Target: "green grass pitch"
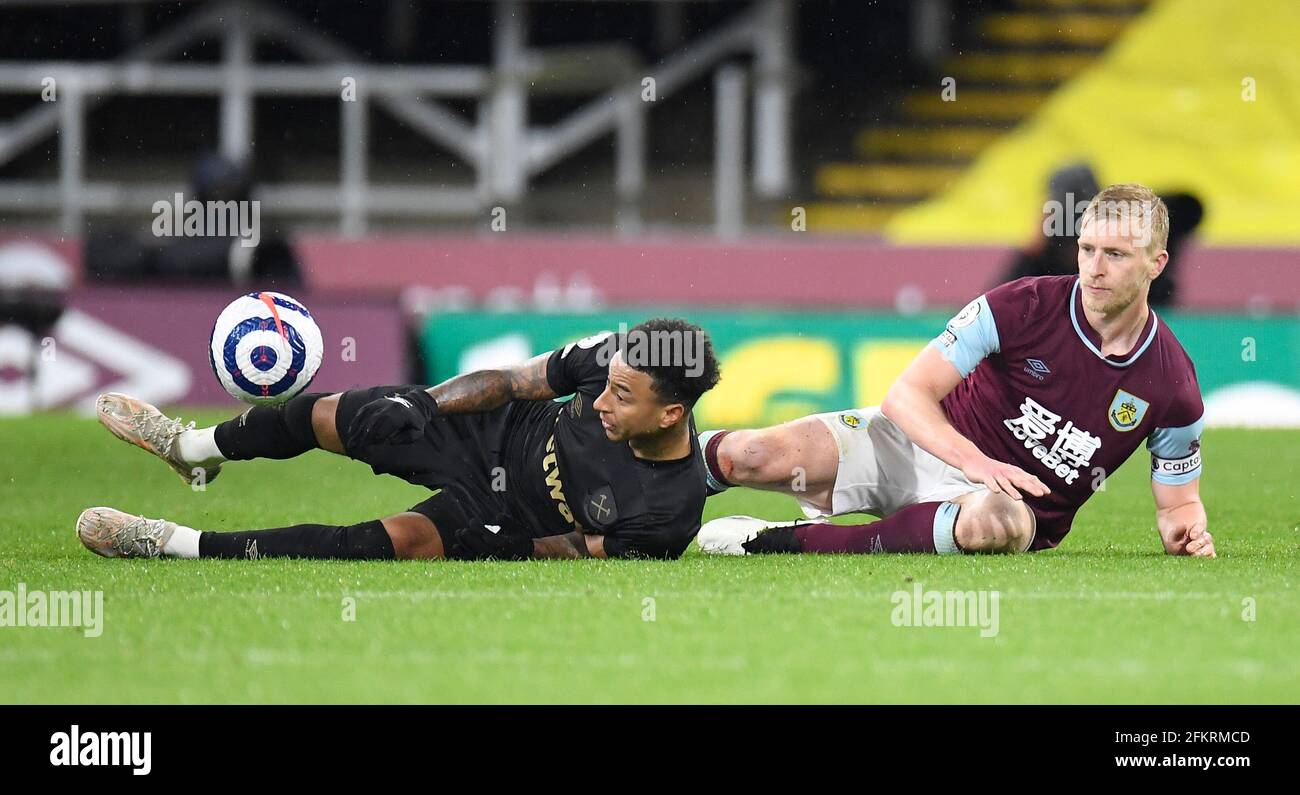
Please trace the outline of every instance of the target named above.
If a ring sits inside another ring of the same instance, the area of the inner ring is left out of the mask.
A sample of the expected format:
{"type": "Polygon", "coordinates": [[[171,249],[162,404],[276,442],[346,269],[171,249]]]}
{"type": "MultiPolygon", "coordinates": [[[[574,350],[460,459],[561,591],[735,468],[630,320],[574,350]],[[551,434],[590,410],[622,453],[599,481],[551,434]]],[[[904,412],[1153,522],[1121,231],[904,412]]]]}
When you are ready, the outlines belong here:
{"type": "MultiPolygon", "coordinates": [[[[161,462],[110,437],[91,420],[58,415],[0,420],[0,590],[103,590],[103,635],[92,639],[76,628],[0,627],[0,702],[924,702],[1025,703],[1300,702],[1300,506],[1295,478],[1300,469],[1300,432],[1212,431],[1206,434],[1203,492],[1220,556],[1217,560],[1174,559],[1161,553],[1142,454],[1137,455],[1082,512],[1062,547],[1049,553],[1002,557],[870,556],[706,558],[693,549],[677,562],[602,561],[501,563],[103,560],[80,548],[72,524],[82,508],[102,504],[215,530],[278,526],[307,521],[351,523],[403,510],[428,492],[319,451],[290,462],[234,463],[203,494],[190,491],[161,462]],[[999,591],[999,633],[984,639],[976,628],[895,627],[891,594],[919,582],[927,589],[999,591]],[[355,620],[345,620],[346,599],[355,600],[355,620]]],[[[733,513],[792,519],[796,506],[783,496],[736,490],[709,500],[706,518],[733,513]]]]}

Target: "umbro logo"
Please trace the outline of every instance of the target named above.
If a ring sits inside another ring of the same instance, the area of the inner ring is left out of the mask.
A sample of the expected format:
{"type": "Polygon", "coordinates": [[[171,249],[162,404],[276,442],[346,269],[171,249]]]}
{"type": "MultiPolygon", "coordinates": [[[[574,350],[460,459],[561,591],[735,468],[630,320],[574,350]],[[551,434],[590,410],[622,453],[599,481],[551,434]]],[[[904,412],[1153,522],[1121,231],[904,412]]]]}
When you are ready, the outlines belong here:
{"type": "Polygon", "coordinates": [[[1044,376],[1051,373],[1050,368],[1041,360],[1034,358],[1026,358],[1026,366],[1023,370],[1040,381],[1044,380],[1044,376]]]}
{"type": "Polygon", "coordinates": [[[387,396],[386,399],[404,406],[406,408],[412,408],[412,404],[406,399],[397,395],[387,396]]]}

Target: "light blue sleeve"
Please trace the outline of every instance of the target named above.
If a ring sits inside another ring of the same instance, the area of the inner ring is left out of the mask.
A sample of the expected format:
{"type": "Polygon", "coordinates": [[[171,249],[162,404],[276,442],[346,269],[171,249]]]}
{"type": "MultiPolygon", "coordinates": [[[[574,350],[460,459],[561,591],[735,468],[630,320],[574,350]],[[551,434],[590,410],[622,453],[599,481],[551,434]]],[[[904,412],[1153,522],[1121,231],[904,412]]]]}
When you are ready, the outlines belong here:
{"type": "Polygon", "coordinates": [[[979,296],[948,322],[945,332],[931,341],[930,345],[940,351],[945,359],[954,365],[963,378],[967,377],[984,358],[1001,350],[997,328],[986,297],[979,296]]]}
{"type": "Polygon", "coordinates": [[[1147,439],[1147,446],[1152,458],[1152,480],[1167,485],[1183,485],[1200,477],[1202,466],[1200,447],[1200,439],[1204,425],[1203,419],[1187,426],[1171,428],[1156,428],[1147,439]]]}

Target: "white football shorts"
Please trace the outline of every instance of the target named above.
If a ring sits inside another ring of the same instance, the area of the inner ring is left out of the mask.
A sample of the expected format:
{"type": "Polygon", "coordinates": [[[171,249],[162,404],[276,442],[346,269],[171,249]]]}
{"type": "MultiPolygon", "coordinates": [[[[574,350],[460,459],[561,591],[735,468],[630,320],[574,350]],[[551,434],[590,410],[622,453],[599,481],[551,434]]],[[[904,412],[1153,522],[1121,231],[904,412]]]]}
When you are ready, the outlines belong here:
{"type": "MultiPolygon", "coordinates": [[[[836,440],[839,451],[839,466],[832,498],[832,515],[862,512],[883,518],[904,507],[923,502],[940,502],[988,488],[968,480],[962,473],[913,443],[899,427],[881,413],[877,406],[814,415],[824,423],[836,440]]],[[[827,515],[817,507],[801,499],[799,503],[808,519],[827,515]]]]}

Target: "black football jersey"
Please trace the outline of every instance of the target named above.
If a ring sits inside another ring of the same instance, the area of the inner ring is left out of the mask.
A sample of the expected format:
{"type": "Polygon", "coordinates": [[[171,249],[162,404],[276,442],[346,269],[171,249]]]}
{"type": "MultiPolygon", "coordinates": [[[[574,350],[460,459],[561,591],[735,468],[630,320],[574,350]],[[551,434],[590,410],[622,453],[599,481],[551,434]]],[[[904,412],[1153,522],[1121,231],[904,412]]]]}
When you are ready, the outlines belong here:
{"type": "Polygon", "coordinates": [[[507,489],[507,498],[531,520],[536,538],[579,530],[605,536],[604,549],[610,557],[677,558],[699,531],[706,494],[703,466],[692,416],[688,418],[691,453],[682,459],[658,461],[638,459],[626,441],[609,441],[593,403],[606,386],[609,360],[619,345],[620,336],[608,333],[590,337],[553,352],[547,363],[547,380],[557,396],[573,395],[568,401],[520,401],[511,405],[505,456],[507,476],[514,487],[507,489]]]}

